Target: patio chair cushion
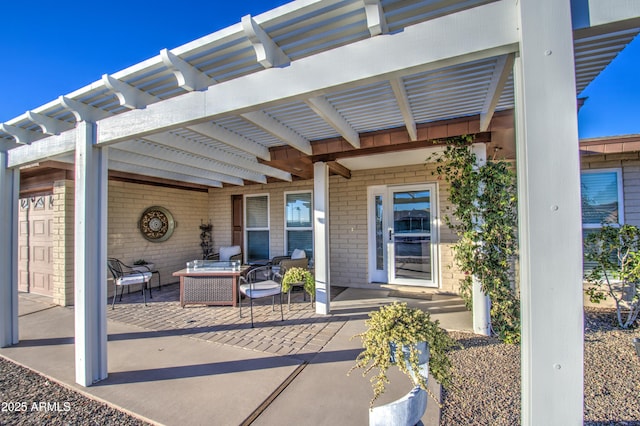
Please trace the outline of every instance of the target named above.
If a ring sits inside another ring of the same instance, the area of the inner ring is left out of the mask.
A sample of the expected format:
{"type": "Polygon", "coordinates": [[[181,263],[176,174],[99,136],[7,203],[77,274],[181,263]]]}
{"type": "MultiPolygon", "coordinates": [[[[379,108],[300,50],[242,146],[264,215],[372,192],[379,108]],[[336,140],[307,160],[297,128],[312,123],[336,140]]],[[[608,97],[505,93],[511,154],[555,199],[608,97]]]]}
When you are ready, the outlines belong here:
{"type": "Polygon", "coordinates": [[[281,284],[272,280],[267,280],[265,281],[261,281],[251,284],[244,284],[240,286],[240,291],[244,294],[251,298],[257,298],[276,295],[280,293],[281,284]]]}
{"type": "Polygon", "coordinates": [[[300,249],[295,249],[292,253],[291,255],[291,259],[299,259],[306,258],[306,253],[304,250],[300,249]]]}
{"type": "Polygon", "coordinates": [[[116,279],[116,285],[123,286],[136,284],[140,284],[146,282],[150,280],[152,276],[152,272],[142,272],[138,273],[135,273],[123,276],[116,279]]]}
{"type": "Polygon", "coordinates": [[[219,256],[220,261],[229,261],[232,256],[236,255],[241,253],[241,249],[239,245],[234,245],[236,246],[226,246],[220,247],[219,256]]]}

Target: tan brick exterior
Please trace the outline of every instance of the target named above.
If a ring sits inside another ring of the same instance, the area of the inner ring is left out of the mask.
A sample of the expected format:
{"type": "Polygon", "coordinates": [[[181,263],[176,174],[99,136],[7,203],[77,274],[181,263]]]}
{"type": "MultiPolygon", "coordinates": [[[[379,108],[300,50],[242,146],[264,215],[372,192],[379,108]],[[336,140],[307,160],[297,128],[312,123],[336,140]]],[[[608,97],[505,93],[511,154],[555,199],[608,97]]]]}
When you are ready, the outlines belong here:
{"type": "MultiPolygon", "coordinates": [[[[199,225],[208,218],[207,193],[114,181],[110,181],[108,193],[109,202],[108,227],[108,256],[117,258],[127,264],[131,264],[138,259],[143,259],[149,262],[153,262],[160,273],[164,284],[179,281],[171,275],[172,273],[185,267],[187,261],[201,258],[200,237],[199,225]],[[143,212],[150,206],[161,206],[169,210],[177,224],[171,237],[163,242],[152,242],[145,239],[138,228],[138,223],[143,212]]],[[[113,293],[110,281],[109,283],[109,294],[113,293]]],[[[156,286],[154,276],[152,285],[156,286]]]]}
{"type": "Polygon", "coordinates": [[[74,297],[74,265],[73,261],[74,257],[74,181],[64,180],[66,181],[56,181],[53,188],[54,200],[54,207],[55,215],[53,229],[54,247],[53,245],[54,267],[54,275],[53,279],[54,285],[52,302],[64,306],[73,305],[74,297]]]}
{"type": "MultiPolygon", "coordinates": [[[[113,181],[109,181],[108,244],[108,256],[118,258],[129,264],[141,258],[154,263],[160,273],[164,284],[179,281],[171,275],[174,271],[184,268],[187,261],[201,257],[199,225],[208,218],[207,193],[113,181]],[[177,223],[174,233],[167,241],[159,243],[150,242],[143,237],[138,228],[138,222],[145,209],[154,205],[159,205],[168,209],[177,223]]],[[[73,305],[74,291],[74,181],[59,181],[54,183],[54,208],[56,212],[54,223],[54,289],[53,302],[64,306],[73,305]]],[[[111,297],[113,292],[112,281],[108,280],[108,293],[111,297]]],[[[156,285],[155,276],[152,284],[156,285]]]]}
{"type": "MultiPolygon", "coordinates": [[[[231,220],[232,210],[231,195],[269,194],[270,208],[270,257],[284,254],[285,244],[284,193],[291,191],[313,190],[313,180],[297,181],[210,189],[208,193],[113,181],[109,182],[108,254],[130,264],[141,258],[155,263],[165,284],[178,281],[170,275],[175,271],[183,268],[186,262],[201,257],[199,224],[211,220],[214,251],[232,242],[231,220]],[[178,225],[170,239],[160,244],[145,240],[138,228],[138,222],[143,210],[154,205],[165,207],[172,213],[178,225]]],[[[350,180],[335,175],[330,178],[330,198],[331,280],[334,285],[357,287],[380,287],[368,281],[368,246],[367,199],[369,186],[432,183],[437,184],[438,208],[437,214],[440,219],[439,268],[439,291],[456,292],[462,275],[453,265],[453,253],[451,247],[457,236],[444,224],[444,216],[451,207],[448,202],[449,186],[445,181],[433,175],[434,164],[354,171],[350,180]]],[[[73,304],[73,218],[74,186],[72,181],[61,181],[54,184],[55,206],[58,215],[54,229],[58,240],[54,248],[56,276],[54,302],[63,305],[73,304]]],[[[628,172],[640,174],[640,159],[628,172]]],[[[640,192],[636,198],[636,205],[640,205],[640,192]]],[[[110,280],[109,295],[113,292],[110,280]]]]}
{"type": "MultiPolygon", "coordinates": [[[[447,210],[448,184],[432,175],[433,166],[418,165],[413,166],[357,171],[353,171],[351,180],[334,175],[330,179],[330,214],[329,218],[331,245],[331,281],[334,285],[358,287],[380,286],[376,284],[369,284],[368,273],[367,187],[377,185],[394,185],[420,183],[437,183],[440,216],[447,210]]],[[[229,245],[232,238],[230,225],[231,221],[231,194],[269,194],[270,210],[270,257],[284,254],[285,239],[284,232],[284,191],[313,190],[313,180],[289,182],[260,185],[249,185],[241,188],[235,187],[220,189],[210,189],[209,194],[209,207],[213,229],[214,247],[229,245]]],[[[440,291],[455,291],[461,275],[449,267],[452,262],[451,242],[456,238],[449,228],[441,223],[440,232],[440,291]]]]}

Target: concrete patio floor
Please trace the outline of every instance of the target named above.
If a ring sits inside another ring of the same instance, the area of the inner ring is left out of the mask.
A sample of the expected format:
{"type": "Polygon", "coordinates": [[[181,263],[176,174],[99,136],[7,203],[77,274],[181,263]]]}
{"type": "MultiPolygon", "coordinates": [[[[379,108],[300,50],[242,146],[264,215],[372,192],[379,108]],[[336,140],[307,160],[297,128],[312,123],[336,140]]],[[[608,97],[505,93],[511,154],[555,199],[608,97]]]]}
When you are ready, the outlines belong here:
{"type": "MultiPolygon", "coordinates": [[[[368,377],[362,377],[360,370],[347,374],[361,348],[359,339],[351,337],[364,330],[364,321],[370,311],[393,300],[402,300],[431,312],[434,319],[439,319],[444,329],[471,331],[471,316],[458,297],[436,295],[430,300],[390,297],[387,290],[347,289],[334,296],[330,316],[317,315],[300,293],[293,294],[291,311],[284,305],[285,321],[281,322],[278,308],[274,313],[269,303],[254,307],[256,328],[250,327],[248,306],[241,319],[235,307],[179,306],[177,284],[153,291],[153,297],[145,308],[140,293],[127,294],[108,314],[108,378],[88,388],[77,386],[74,377],[74,309],[52,306],[47,298],[20,293],[20,344],[0,350],[0,354],[84,393],[153,423],[169,425],[234,425],[245,424],[268,425],[296,424],[323,425],[368,425],[368,407],[372,392],[368,377]]],[[[399,398],[411,389],[408,380],[393,370],[387,392],[376,402],[382,404],[399,398]]],[[[422,422],[437,425],[439,410],[431,399],[422,422]]]]}

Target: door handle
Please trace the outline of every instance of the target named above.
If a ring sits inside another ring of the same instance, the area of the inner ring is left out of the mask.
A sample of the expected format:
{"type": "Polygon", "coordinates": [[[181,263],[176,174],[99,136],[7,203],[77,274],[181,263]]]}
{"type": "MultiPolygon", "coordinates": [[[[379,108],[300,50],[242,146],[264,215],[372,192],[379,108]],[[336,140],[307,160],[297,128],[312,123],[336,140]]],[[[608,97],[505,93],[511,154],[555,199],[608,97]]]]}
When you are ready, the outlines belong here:
{"type": "Polygon", "coordinates": [[[393,231],[391,228],[388,230],[389,236],[389,241],[392,241],[393,239],[393,231]]]}

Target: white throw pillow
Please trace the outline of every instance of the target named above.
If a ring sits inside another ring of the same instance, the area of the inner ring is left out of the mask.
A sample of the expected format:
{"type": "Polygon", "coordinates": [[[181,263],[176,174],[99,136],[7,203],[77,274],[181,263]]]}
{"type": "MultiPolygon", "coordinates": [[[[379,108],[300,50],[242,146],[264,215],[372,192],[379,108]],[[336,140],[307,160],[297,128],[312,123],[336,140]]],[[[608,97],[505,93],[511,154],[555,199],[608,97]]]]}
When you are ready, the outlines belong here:
{"type": "Polygon", "coordinates": [[[306,253],[304,250],[300,249],[296,249],[292,252],[291,259],[302,259],[306,258],[306,253]]]}
{"type": "Polygon", "coordinates": [[[220,261],[229,261],[231,256],[241,253],[241,249],[240,246],[236,245],[234,246],[228,246],[220,247],[220,261]]]}

